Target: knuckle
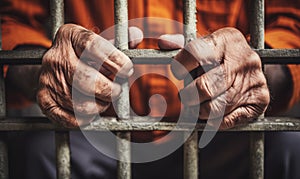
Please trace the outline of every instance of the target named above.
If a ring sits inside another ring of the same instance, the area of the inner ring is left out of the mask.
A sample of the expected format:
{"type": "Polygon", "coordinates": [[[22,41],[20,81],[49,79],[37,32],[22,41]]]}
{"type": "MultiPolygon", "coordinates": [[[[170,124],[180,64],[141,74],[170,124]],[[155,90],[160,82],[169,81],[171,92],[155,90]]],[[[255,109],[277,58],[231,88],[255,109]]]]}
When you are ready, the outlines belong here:
{"type": "Polygon", "coordinates": [[[200,111],[199,118],[204,119],[208,119],[208,117],[211,111],[211,107],[210,104],[206,103],[208,104],[200,105],[200,111]]]}
{"type": "Polygon", "coordinates": [[[53,101],[50,96],[49,94],[48,96],[49,91],[45,88],[41,88],[43,89],[39,89],[37,93],[37,102],[44,114],[48,112],[46,111],[51,111],[51,110],[55,105],[53,101]]]}
{"type": "Polygon", "coordinates": [[[45,72],[42,72],[39,79],[39,85],[42,86],[46,86],[49,82],[49,78],[46,77],[45,72]]]}
{"type": "Polygon", "coordinates": [[[251,50],[248,56],[248,61],[252,63],[257,64],[257,67],[261,68],[261,61],[260,57],[255,51],[251,50]]]}
{"type": "Polygon", "coordinates": [[[263,87],[260,91],[261,95],[260,93],[261,98],[260,99],[261,103],[265,108],[270,102],[270,93],[267,87],[263,87]]]}
{"type": "Polygon", "coordinates": [[[235,121],[232,117],[228,117],[230,118],[224,118],[220,127],[223,129],[228,129],[234,127],[236,122],[235,121]]]}
{"type": "Polygon", "coordinates": [[[203,99],[201,100],[212,99],[213,95],[210,89],[208,82],[209,81],[203,78],[198,78],[196,82],[196,84],[200,98],[202,97],[203,99]]]}
{"type": "Polygon", "coordinates": [[[133,64],[131,60],[122,52],[118,50],[116,50],[108,57],[111,62],[113,62],[112,67],[113,65],[114,70],[117,74],[118,76],[123,77],[128,77],[133,73],[131,72],[133,69],[133,64]]]}
{"type": "Polygon", "coordinates": [[[109,103],[101,102],[98,101],[98,102],[91,103],[89,102],[78,103],[74,105],[74,111],[75,111],[81,114],[88,115],[92,115],[104,112],[108,107],[109,105],[109,103]]]}
{"type": "Polygon", "coordinates": [[[212,35],[217,43],[218,45],[219,43],[222,44],[229,45],[233,48],[231,49],[237,49],[233,47],[243,48],[241,49],[249,48],[250,50],[250,47],[247,42],[245,37],[238,29],[231,27],[225,27],[214,32],[212,35]]]}
{"type": "Polygon", "coordinates": [[[42,60],[43,63],[47,62],[53,59],[53,57],[55,52],[56,51],[52,49],[54,48],[49,48],[51,49],[47,50],[45,54],[43,55],[42,60]]]}
{"type": "Polygon", "coordinates": [[[65,24],[61,26],[60,26],[55,35],[54,44],[56,46],[61,44],[61,42],[66,42],[64,41],[71,38],[72,31],[76,28],[80,26],[73,24],[65,24]]]}
{"type": "Polygon", "coordinates": [[[89,42],[93,41],[96,37],[95,38],[96,34],[91,31],[86,29],[81,26],[73,24],[63,24],[58,30],[55,37],[54,43],[54,47],[59,45],[72,44],[77,55],[80,56],[83,50],[85,49],[89,42]]]}
{"type": "Polygon", "coordinates": [[[243,34],[237,29],[232,27],[226,27],[224,28],[223,28],[217,31],[217,34],[220,34],[224,38],[231,41],[237,41],[239,42],[241,40],[245,40],[245,38],[243,34]]]}

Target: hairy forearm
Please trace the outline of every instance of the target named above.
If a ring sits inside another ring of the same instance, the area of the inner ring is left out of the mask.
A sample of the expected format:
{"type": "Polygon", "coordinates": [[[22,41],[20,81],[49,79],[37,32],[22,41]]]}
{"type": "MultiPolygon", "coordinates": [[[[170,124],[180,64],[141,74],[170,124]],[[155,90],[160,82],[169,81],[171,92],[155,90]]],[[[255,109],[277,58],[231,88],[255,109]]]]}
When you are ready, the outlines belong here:
{"type": "Polygon", "coordinates": [[[287,110],[289,102],[292,96],[293,88],[293,82],[288,67],[285,65],[265,65],[265,72],[271,94],[271,99],[269,107],[267,111],[268,116],[269,115],[277,115],[287,110]]]}

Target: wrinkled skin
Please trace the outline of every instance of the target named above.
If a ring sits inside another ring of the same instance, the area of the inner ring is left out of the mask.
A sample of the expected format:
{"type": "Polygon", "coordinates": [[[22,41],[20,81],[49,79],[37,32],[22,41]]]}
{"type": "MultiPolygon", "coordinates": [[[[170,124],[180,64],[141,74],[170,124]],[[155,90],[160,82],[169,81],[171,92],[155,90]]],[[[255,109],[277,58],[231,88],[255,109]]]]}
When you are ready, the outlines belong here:
{"type": "MultiPolygon", "coordinates": [[[[38,102],[43,112],[53,121],[67,127],[73,127],[88,124],[95,118],[96,114],[104,112],[108,107],[111,101],[117,99],[121,92],[120,85],[111,81],[116,75],[123,78],[129,78],[133,72],[133,66],[129,58],[103,38],[77,25],[68,24],[61,27],[58,32],[52,47],[47,51],[43,58],[42,68],[39,83],[39,90],[37,96],[38,102]],[[77,97],[72,100],[72,93],[77,97]],[[78,114],[75,119],[74,111],[78,114]]],[[[188,96],[191,95],[189,89],[196,87],[199,92],[200,98],[183,101],[185,105],[192,106],[196,104],[201,104],[200,111],[196,111],[201,119],[207,120],[210,113],[212,118],[224,117],[220,128],[229,128],[234,126],[239,123],[249,121],[256,118],[264,112],[269,102],[269,93],[264,75],[261,68],[261,62],[259,57],[248,45],[245,39],[241,33],[235,29],[231,28],[223,28],[204,38],[200,38],[193,41],[180,51],[174,59],[182,65],[174,62],[171,66],[174,75],[179,79],[183,79],[186,75],[185,70],[179,69],[183,66],[189,71],[201,66],[204,70],[207,65],[211,69],[204,74],[200,74],[192,83],[181,91],[182,95],[188,96]],[[219,108],[226,103],[225,114],[224,116],[219,108]]],[[[182,48],[183,46],[183,38],[176,35],[164,35],[159,40],[159,48],[168,50],[182,48]]],[[[139,40],[129,45],[135,47],[139,40]]],[[[210,120],[213,126],[214,120],[210,120]]]]}
{"type": "Polygon", "coordinates": [[[51,120],[66,127],[73,127],[88,124],[94,119],[96,115],[105,111],[109,106],[111,101],[117,99],[121,92],[121,88],[119,84],[112,82],[112,80],[116,75],[120,77],[127,78],[133,73],[133,65],[130,59],[123,53],[114,47],[110,42],[96,34],[79,26],[71,24],[66,24],[59,29],[52,47],[47,51],[43,57],[42,67],[39,82],[39,90],[37,94],[38,103],[44,114],[48,116],[51,120]],[[76,97],[72,99],[72,91],[76,97]],[[78,114],[75,119],[74,111],[78,114]]]}
{"type": "MultiPolygon", "coordinates": [[[[200,67],[206,72],[202,71],[196,79],[181,91],[181,95],[185,97],[186,101],[182,101],[185,105],[192,106],[200,104],[200,110],[194,112],[199,113],[199,118],[204,120],[211,119],[207,122],[216,127],[218,118],[223,119],[220,124],[221,129],[231,128],[238,124],[248,122],[256,118],[265,111],[270,101],[270,96],[265,77],[263,73],[260,58],[249,46],[243,35],[237,30],[233,28],[224,28],[216,31],[210,35],[192,41],[175,56],[176,61],[172,63],[171,68],[175,76],[179,79],[184,79],[187,74],[182,68],[186,68],[189,72],[200,67]],[[195,98],[192,90],[196,88],[198,90],[199,98],[195,98]]],[[[160,47],[168,50],[170,46],[175,46],[171,36],[160,39],[160,47]]],[[[179,48],[183,44],[178,44],[179,48]]]]}

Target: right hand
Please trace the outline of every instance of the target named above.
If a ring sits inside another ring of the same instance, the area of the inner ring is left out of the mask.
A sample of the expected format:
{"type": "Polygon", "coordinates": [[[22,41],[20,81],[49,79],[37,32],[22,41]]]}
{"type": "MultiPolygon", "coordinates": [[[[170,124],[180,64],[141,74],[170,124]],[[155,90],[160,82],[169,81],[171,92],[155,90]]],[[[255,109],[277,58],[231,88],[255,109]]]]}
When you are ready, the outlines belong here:
{"type": "Polygon", "coordinates": [[[117,99],[121,92],[121,88],[119,84],[113,82],[112,79],[116,76],[127,78],[133,74],[133,65],[130,59],[123,53],[114,47],[110,42],[98,35],[80,26],[72,24],[67,24],[60,27],[56,35],[56,37],[51,48],[47,51],[43,57],[41,73],[39,81],[39,88],[37,96],[37,100],[41,109],[46,116],[51,120],[66,127],[74,127],[90,123],[98,114],[104,112],[109,106],[111,101],[117,99]]]}

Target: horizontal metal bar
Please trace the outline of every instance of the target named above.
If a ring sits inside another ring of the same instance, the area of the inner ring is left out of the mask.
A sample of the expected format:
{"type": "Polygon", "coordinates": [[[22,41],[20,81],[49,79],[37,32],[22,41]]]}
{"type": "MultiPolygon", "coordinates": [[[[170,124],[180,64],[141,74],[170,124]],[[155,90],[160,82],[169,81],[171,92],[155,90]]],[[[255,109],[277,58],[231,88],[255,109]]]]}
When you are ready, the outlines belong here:
{"type": "MultiPolygon", "coordinates": [[[[133,63],[138,64],[170,64],[171,60],[180,50],[169,51],[165,51],[150,49],[135,49],[133,50],[124,50],[123,52],[132,59],[133,63]]],[[[262,59],[262,63],[273,64],[300,64],[300,49],[260,49],[258,50],[254,50],[259,54],[262,59]]],[[[41,59],[46,50],[27,50],[23,51],[0,51],[0,64],[18,65],[31,64],[41,64],[41,59]]]]}
{"type": "MultiPolygon", "coordinates": [[[[101,117],[101,119],[98,119],[91,123],[91,124],[81,128],[81,130],[88,131],[105,131],[109,130],[114,131],[146,131],[159,130],[172,131],[170,130],[179,131],[187,131],[195,129],[199,131],[203,131],[206,123],[197,123],[196,125],[189,123],[182,123],[178,124],[171,122],[154,122],[158,119],[147,117],[133,117],[125,121],[121,120],[117,120],[117,118],[113,117],[101,117]]],[[[240,125],[225,131],[300,131],[300,120],[296,118],[278,117],[268,117],[248,124],[240,125]]],[[[44,130],[54,130],[58,131],[73,130],[80,130],[76,128],[67,129],[61,126],[55,125],[50,122],[47,118],[6,118],[2,121],[0,121],[0,131],[21,131],[44,130]]]]}
{"type": "Polygon", "coordinates": [[[3,65],[5,64],[12,65],[38,64],[41,64],[42,61],[41,60],[43,56],[43,54],[47,51],[45,50],[20,50],[16,51],[0,51],[0,64],[3,65]]]}
{"type": "Polygon", "coordinates": [[[255,49],[256,53],[261,57],[263,63],[266,64],[300,64],[300,49],[255,49]]]}

